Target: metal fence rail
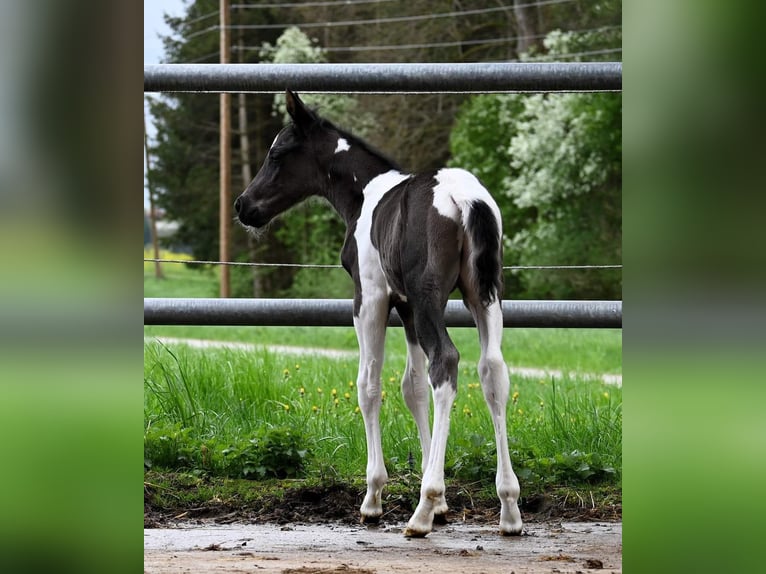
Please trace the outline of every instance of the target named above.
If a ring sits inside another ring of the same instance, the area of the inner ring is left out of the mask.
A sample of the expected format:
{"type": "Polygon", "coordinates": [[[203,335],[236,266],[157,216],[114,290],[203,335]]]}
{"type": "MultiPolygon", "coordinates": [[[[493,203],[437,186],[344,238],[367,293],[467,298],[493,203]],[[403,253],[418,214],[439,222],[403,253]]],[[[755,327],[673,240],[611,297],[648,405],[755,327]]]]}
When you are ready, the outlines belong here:
{"type": "MultiPolygon", "coordinates": [[[[144,325],[288,326],[353,326],[353,301],[349,299],[278,299],[144,298],[144,325]]],[[[502,303],[504,327],[565,328],[622,328],[622,301],[513,301],[507,300],[502,303]]],[[[448,327],[474,327],[474,320],[460,300],[450,300],[445,311],[445,319],[448,327]]],[[[401,320],[394,309],[388,322],[390,326],[401,326],[401,320]]]]}
{"type": "Polygon", "coordinates": [[[620,91],[622,87],[622,62],[564,63],[406,63],[384,64],[165,64],[144,66],[144,92],[280,92],[287,88],[307,92],[411,93],[424,92],[452,93],[463,92],[541,92],[574,91],[620,91]]]}

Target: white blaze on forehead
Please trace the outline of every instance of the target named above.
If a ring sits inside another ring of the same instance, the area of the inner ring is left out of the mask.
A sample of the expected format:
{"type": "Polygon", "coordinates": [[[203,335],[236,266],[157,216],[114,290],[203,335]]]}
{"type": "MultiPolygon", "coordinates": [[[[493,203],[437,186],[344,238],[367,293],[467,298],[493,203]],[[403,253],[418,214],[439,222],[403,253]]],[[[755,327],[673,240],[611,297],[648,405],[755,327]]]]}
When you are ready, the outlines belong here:
{"type": "Polygon", "coordinates": [[[336,154],[344,151],[348,151],[350,148],[350,146],[348,142],[345,138],[340,137],[338,140],[337,145],[335,152],[336,154]]]}
{"type": "Polygon", "coordinates": [[[287,126],[278,132],[273,141],[270,147],[270,149],[272,149],[285,131],[289,129],[289,126],[287,126]]]}

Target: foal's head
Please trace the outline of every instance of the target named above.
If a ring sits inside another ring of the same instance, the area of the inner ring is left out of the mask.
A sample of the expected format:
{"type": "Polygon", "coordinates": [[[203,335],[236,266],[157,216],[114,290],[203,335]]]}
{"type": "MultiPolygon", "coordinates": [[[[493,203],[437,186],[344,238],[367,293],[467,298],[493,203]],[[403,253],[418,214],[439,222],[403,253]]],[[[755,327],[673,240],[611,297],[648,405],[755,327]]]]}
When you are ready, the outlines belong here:
{"type": "Polygon", "coordinates": [[[324,195],[328,184],[327,165],[333,155],[338,136],[326,127],[331,124],[325,122],[303,104],[296,94],[286,91],[287,110],[293,122],[281,130],[275,139],[260,170],[245,190],[236,200],[234,206],[240,221],[244,225],[257,228],[265,225],[278,215],[312,195],[324,195]]]}

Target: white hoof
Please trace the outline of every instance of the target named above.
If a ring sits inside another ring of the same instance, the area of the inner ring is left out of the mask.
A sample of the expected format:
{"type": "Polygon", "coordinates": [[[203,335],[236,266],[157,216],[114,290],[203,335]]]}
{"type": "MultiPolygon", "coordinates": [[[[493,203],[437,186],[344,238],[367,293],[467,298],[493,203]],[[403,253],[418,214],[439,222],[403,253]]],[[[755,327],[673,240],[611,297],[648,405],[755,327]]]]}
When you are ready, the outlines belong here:
{"type": "Polygon", "coordinates": [[[519,509],[517,503],[513,503],[512,505],[505,505],[501,508],[500,531],[503,536],[513,536],[520,535],[522,531],[523,525],[519,509]]]}

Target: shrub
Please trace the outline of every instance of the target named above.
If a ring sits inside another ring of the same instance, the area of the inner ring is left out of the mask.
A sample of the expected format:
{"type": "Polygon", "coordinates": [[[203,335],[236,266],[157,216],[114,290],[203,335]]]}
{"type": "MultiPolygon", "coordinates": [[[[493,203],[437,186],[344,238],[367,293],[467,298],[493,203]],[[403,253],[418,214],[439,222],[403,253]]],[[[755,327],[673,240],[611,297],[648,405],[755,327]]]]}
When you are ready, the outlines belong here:
{"type": "Polygon", "coordinates": [[[254,438],[244,443],[232,446],[224,450],[223,454],[228,460],[227,466],[228,474],[233,477],[241,477],[249,479],[262,479],[271,477],[284,478],[300,476],[304,471],[309,453],[307,437],[294,429],[289,427],[260,428],[254,438]]]}

